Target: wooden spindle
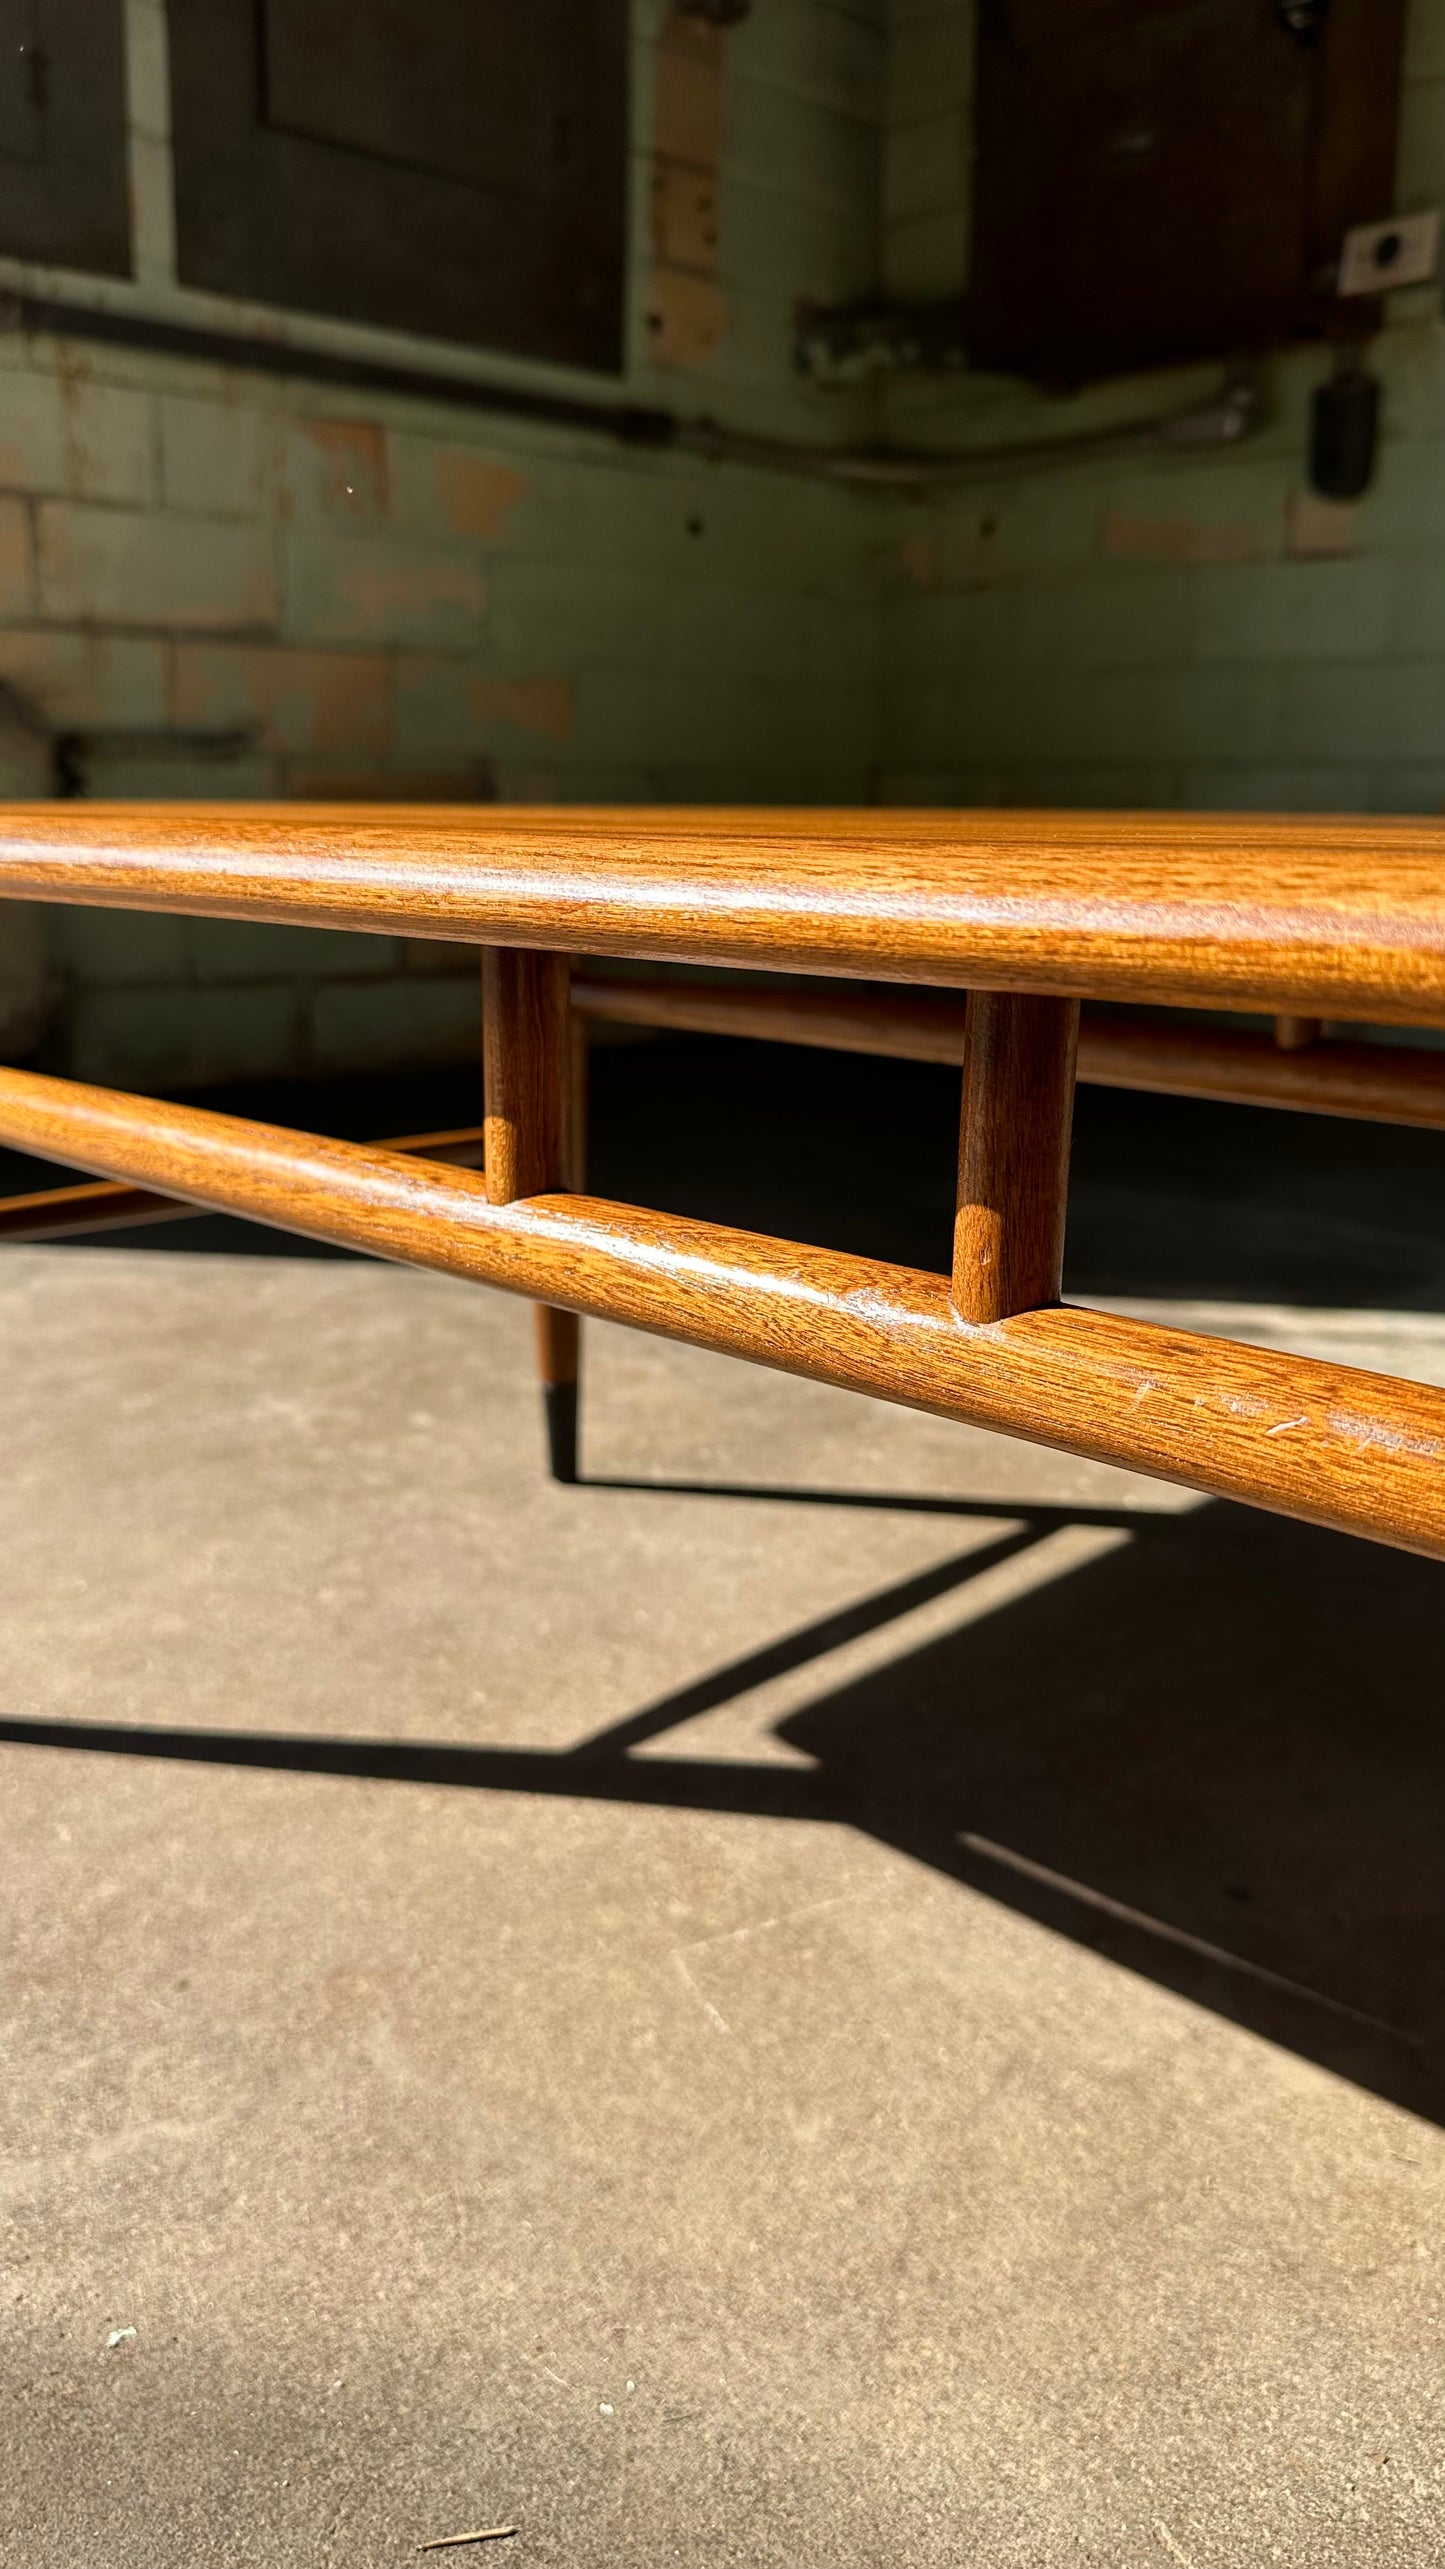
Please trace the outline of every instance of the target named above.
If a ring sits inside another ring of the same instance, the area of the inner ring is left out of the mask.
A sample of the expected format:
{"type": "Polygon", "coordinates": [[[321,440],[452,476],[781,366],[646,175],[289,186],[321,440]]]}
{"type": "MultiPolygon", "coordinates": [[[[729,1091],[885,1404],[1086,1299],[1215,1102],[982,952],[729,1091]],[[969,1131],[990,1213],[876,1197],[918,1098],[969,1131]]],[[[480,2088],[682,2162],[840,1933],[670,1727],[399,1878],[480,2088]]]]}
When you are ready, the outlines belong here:
{"type": "Polygon", "coordinates": [[[954,1305],[966,1320],[982,1325],[1056,1304],[1060,1297],[1079,1011],[1076,1001],[976,991],[969,998],[965,1036],[963,1106],[952,1289],[954,1305]]]}
{"type": "Polygon", "coordinates": [[[1304,1050],[1318,1043],[1323,1037],[1324,1021],[1317,1017],[1288,1014],[1277,1014],[1274,1019],[1274,1041],[1278,1050],[1288,1052],[1304,1050]]]}
{"type": "MultiPolygon", "coordinates": [[[[565,1188],[572,1176],[573,1142],[570,1099],[574,1036],[569,994],[570,967],[563,956],[506,948],[483,950],[483,1037],[485,1100],[485,1164],[488,1199],[496,1205],[565,1188]]],[[[575,1313],[539,1304],[535,1311],[536,1348],[550,1466],[555,1480],[571,1484],[577,1479],[580,1324],[575,1313]]]]}

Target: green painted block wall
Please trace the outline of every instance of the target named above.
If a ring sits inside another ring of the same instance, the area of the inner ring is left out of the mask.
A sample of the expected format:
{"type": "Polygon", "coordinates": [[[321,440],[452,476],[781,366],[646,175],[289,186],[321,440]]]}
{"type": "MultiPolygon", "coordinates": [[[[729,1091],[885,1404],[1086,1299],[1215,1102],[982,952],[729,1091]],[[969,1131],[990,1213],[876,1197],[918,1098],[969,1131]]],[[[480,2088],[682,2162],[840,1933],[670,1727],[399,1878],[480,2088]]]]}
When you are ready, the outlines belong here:
{"type": "MultiPolygon", "coordinates": [[[[1206,398],[1219,378],[1208,366],[1047,400],[1012,382],[968,374],[824,391],[793,362],[798,305],[959,294],[967,284],[974,0],[757,0],[750,19],[718,38],[712,269],[674,241],[658,175],[680,147],[662,59],[674,32],[665,0],[635,0],[632,280],[625,396],[825,449],[875,439],[946,452],[1056,438],[1057,461],[915,498],[861,497],[795,477],[624,448],[416,401],[379,400],[86,344],[0,336],[0,671],[61,730],[87,734],[86,787],[97,795],[934,803],[1445,811],[1445,332],[1439,286],[1393,296],[1372,359],[1385,388],[1378,482],[1354,509],[1319,502],[1304,470],[1309,397],[1328,360],[1305,349],[1266,362],[1261,433],[1220,456],[1071,459],[1074,435],[1206,398]]],[[[96,1079],[187,1086],[263,1070],[329,1071],[475,1054],[476,959],[453,948],[111,914],[54,912],[53,948],[65,996],[49,1044],[58,1065],[96,1079]]],[[[138,287],[148,309],[269,331],[274,315],[195,304],[173,282],[162,0],[128,0],[138,287]]],[[[1445,0],[1410,0],[1396,211],[1445,202],[1445,0]]],[[[579,388],[577,377],[495,363],[498,380],[579,388]]],[[[0,261],[0,285],[77,286],[0,261]]]]}
{"type": "MultiPolygon", "coordinates": [[[[89,736],[80,766],[91,795],[645,801],[865,799],[873,789],[879,630],[868,513],[838,491],[469,413],[69,342],[0,335],[0,672],[60,730],[89,736]]],[[[489,379],[627,398],[820,445],[857,432],[860,405],[805,385],[792,364],[793,309],[801,299],[849,300],[875,284],[885,33],[883,0],[773,0],[712,45],[720,96],[715,276],[683,274],[683,303],[717,307],[716,345],[659,344],[651,324],[659,272],[680,254],[656,232],[655,172],[692,145],[659,81],[670,16],[662,0],[635,0],[630,357],[621,383],[490,362],[489,379]]],[[[267,1070],[322,1071],[475,1053],[478,1029],[476,958],[455,948],[57,909],[50,933],[65,997],[49,1046],[60,1067],[97,1080],[187,1086],[267,1070]]],[[[163,0],[128,0],[139,287],[148,310],[267,331],[275,317],[188,296],[174,284],[163,0]]],[[[54,292],[57,280],[8,265],[4,281],[54,292]]],[[[416,363],[417,346],[371,334],[377,350],[416,363]]]]}
{"type": "MultiPolygon", "coordinates": [[[[1245,446],[1211,458],[1059,463],[892,510],[881,552],[884,684],[879,790],[890,801],[1445,812],[1445,334],[1439,285],[1395,294],[1369,360],[1383,383],[1383,439],[1376,485],[1358,506],[1329,506],[1308,488],[1308,399],[1331,365],[1325,350],[1286,352],[1262,367],[1267,422],[1245,446]]],[[[885,269],[894,292],[954,292],[967,280],[972,0],[895,0],[884,151],[885,269]]],[[[1206,366],[1050,401],[1004,380],[896,383],[887,395],[887,428],[897,440],[941,448],[1059,438],[1205,400],[1220,377],[1206,366]]],[[[1445,0],[1410,0],[1395,203],[1380,214],[1445,203],[1445,0]]]]}

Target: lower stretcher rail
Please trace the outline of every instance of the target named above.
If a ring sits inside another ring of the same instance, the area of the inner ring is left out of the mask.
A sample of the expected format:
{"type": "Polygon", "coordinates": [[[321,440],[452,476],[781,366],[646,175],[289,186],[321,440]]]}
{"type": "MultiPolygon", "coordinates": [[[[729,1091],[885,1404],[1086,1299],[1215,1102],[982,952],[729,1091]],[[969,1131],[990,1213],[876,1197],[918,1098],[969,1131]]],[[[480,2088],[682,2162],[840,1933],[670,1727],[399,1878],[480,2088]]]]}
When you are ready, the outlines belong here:
{"type": "Polygon", "coordinates": [[[960,1320],[944,1277],[562,1192],[490,1204],[483,1179],[465,1170],[13,1070],[0,1072],[0,1141],[111,1178],[421,1267],[459,1274],[554,1307],[609,1319],[1445,1559],[1445,1391],[1071,1306],[1051,1306],[978,1327],[960,1320]]]}

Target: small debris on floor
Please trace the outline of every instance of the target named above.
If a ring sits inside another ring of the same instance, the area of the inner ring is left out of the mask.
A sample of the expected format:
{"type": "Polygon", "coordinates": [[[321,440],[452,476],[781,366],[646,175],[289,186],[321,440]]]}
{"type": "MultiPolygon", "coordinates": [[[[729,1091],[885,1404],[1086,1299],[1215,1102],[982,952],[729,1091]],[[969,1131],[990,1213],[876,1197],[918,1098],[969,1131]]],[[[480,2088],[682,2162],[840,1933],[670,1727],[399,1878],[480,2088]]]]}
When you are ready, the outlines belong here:
{"type": "Polygon", "coordinates": [[[513,2524],[480,2529],[428,2540],[418,2545],[418,2551],[425,2552],[478,2543],[515,2536],[521,2530],[513,2524]]]}
{"type": "Polygon", "coordinates": [[[133,2326],[126,2326],[114,2330],[109,2333],[106,2340],[107,2351],[112,2351],[126,2341],[134,2341],[137,2337],[137,2329],[133,2326]]]}

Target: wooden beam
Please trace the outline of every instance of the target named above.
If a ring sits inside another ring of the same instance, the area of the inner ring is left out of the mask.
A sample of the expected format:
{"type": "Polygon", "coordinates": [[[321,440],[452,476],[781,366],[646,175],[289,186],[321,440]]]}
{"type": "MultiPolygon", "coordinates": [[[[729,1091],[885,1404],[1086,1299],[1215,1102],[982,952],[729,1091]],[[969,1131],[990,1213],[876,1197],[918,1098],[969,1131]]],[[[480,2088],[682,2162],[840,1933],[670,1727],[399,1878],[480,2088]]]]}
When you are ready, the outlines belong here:
{"type": "Polygon", "coordinates": [[[666,979],[654,973],[598,974],[584,968],[573,975],[572,1005],[590,1020],[677,1031],[748,1038],[892,1058],[962,1065],[967,1002],[963,993],[893,990],[827,981],[804,987],[739,980],[712,981],[666,979]]]}
{"type": "Polygon", "coordinates": [[[22,1244],[197,1219],[200,1208],[145,1189],[100,1180],[26,1192],[0,1199],[0,1241],[22,1244]]]}
{"type": "Polygon", "coordinates": [[[7,807],[0,814],[0,895],[280,921],[492,945],[934,985],[1414,1024],[1445,1023],[1445,822],[1424,820],[1186,814],[636,809],[126,804],[79,802],[7,807]]]}
{"type": "Polygon", "coordinates": [[[965,1322],[952,1304],[947,1278],[566,1194],[492,1205],[481,1177],[406,1157],[11,1070],[0,1072],[0,1141],[209,1206],[598,1316],[1358,1534],[1445,1559],[1445,1391],[1069,1306],[1037,1310],[981,1328],[965,1322]]]}
{"type": "Polygon", "coordinates": [[[1055,1304],[1060,1298],[1079,1015],[1077,1002],[976,992],[968,1003],[953,1265],[953,1302],[964,1319],[982,1326],[1055,1304]]]}
{"type": "MultiPolygon", "coordinates": [[[[1196,1023],[1186,1015],[1166,1024],[1140,1013],[1084,1006],[1076,1067],[1079,1082],[1445,1130],[1445,1050],[1321,1040],[1306,1047],[1281,1050],[1276,1037],[1196,1023]]],[[[964,1059],[966,1001],[960,996],[832,984],[804,988],[739,981],[667,981],[647,972],[604,976],[583,971],[573,977],[573,1006],[599,1021],[755,1039],[949,1065],[964,1059]]]]}
{"type": "MultiPolygon", "coordinates": [[[[0,1198],[0,1241],[21,1243],[90,1235],[112,1230],[199,1219],[210,1208],[137,1187],[105,1181],[56,1187],[0,1198]]],[[[483,1164],[483,1131],[477,1126],[385,1139],[374,1147],[473,1168],[483,1164]]]]}
{"type": "Polygon", "coordinates": [[[1179,1021],[1165,1025],[1122,1011],[1085,1009],[1081,1029],[1078,1077],[1086,1083],[1183,1095],[1270,1108],[1445,1130],[1445,1051],[1406,1046],[1326,1040],[1301,1048],[1280,1050],[1271,1036],[1179,1021]]]}

